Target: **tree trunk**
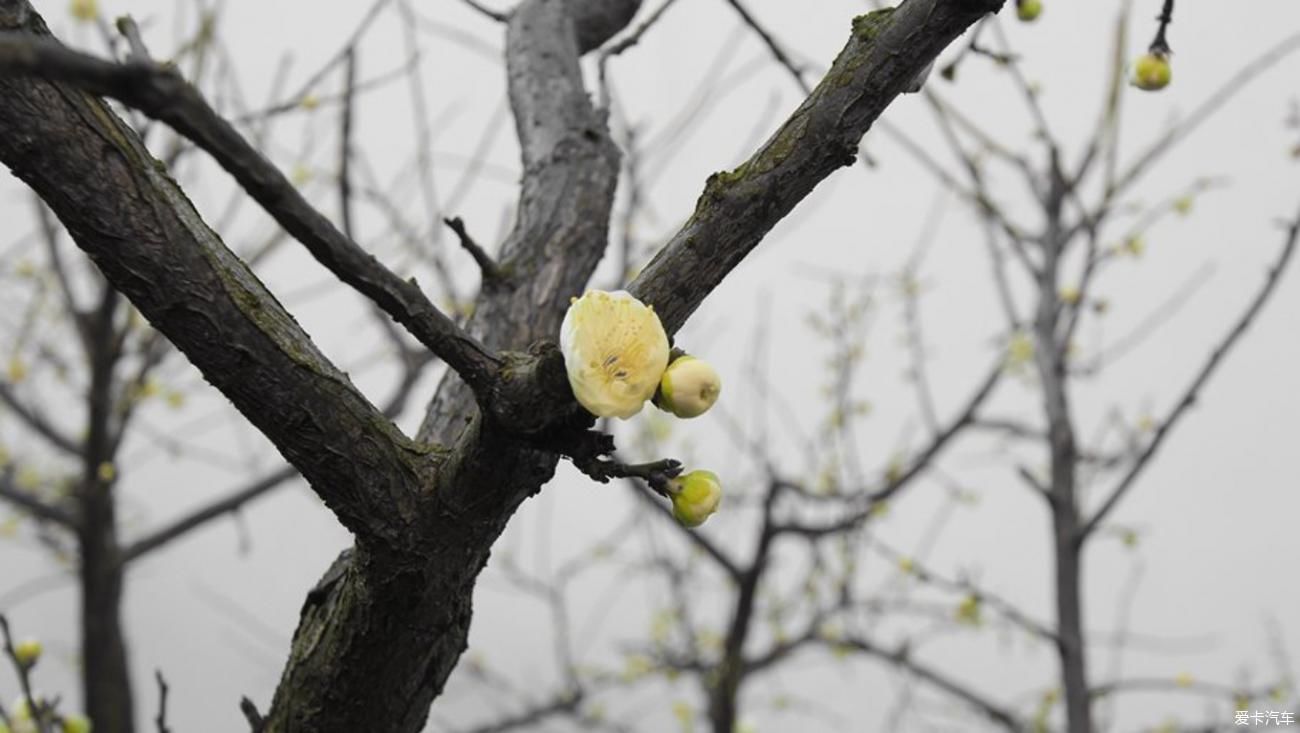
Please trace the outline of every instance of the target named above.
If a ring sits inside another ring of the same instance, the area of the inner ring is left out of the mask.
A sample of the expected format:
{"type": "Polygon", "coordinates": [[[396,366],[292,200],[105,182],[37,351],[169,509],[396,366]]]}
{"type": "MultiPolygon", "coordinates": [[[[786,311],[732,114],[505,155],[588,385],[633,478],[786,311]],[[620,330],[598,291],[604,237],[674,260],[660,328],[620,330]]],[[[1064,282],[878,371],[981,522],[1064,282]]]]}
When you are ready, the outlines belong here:
{"type": "Polygon", "coordinates": [[[114,405],[114,373],[119,357],[115,317],[122,298],[104,282],[101,301],[93,316],[86,343],[91,379],[87,395],[87,438],[82,450],[83,474],[78,504],[80,511],[79,543],[82,604],[82,670],[86,712],[99,733],[129,733],[134,730],[133,702],[126,648],[120,614],[124,572],[117,535],[111,422],[114,405]]]}
{"type": "MultiPolygon", "coordinates": [[[[129,733],[134,730],[133,697],[125,642],[120,613],[123,584],[122,566],[118,562],[115,534],[109,524],[100,524],[98,519],[94,525],[85,527],[81,534],[81,644],[83,688],[86,714],[92,720],[97,733],[129,733]]],[[[111,522],[112,511],[110,507],[106,519],[111,522]]]]}

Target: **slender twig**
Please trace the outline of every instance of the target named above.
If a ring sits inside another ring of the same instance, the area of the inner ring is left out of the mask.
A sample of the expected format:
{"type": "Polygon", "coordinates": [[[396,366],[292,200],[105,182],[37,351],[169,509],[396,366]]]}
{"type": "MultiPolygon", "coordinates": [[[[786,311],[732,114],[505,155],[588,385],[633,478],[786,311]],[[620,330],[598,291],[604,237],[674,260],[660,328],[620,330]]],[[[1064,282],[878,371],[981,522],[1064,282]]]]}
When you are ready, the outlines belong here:
{"type": "Polygon", "coordinates": [[[41,520],[52,522],[65,528],[75,530],[79,524],[75,515],[60,507],[48,503],[29,492],[21,489],[12,482],[12,469],[7,467],[0,470],[0,497],[41,520]]]}
{"type": "Polygon", "coordinates": [[[508,19],[508,14],[491,10],[475,0],[461,0],[464,4],[476,11],[480,14],[496,22],[506,22],[508,19]]]}
{"type": "Polygon", "coordinates": [[[209,106],[198,90],[184,80],[174,68],[148,64],[116,64],[82,54],[52,42],[23,37],[0,38],[0,68],[12,73],[31,74],[66,81],[93,93],[109,96],[167,123],[213,156],[267,212],[309,249],[313,256],[344,282],[371,299],[410,331],[417,339],[454,369],[479,395],[495,380],[498,358],[433,305],[413,280],[403,280],[341,232],[306,200],[294,185],[235,129],[209,106]]]}
{"type": "Polygon", "coordinates": [[[4,651],[11,663],[18,679],[23,700],[36,727],[36,733],[51,733],[47,704],[44,700],[40,700],[34,695],[30,677],[30,665],[20,661],[14,645],[8,620],[4,614],[0,613],[0,637],[2,637],[4,651]]]}
{"type": "Polygon", "coordinates": [[[1115,175],[1113,183],[1108,183],[1103,199],[1102,208],[1109,206],[1110,201],[1133,185],[1156,161],[1200,126],[1211,118],[1240,92],[1249,86],[1249,82],[1293,52],[1300,48],[1300,32],[1289,36],[1268,49],[1242,68],[1184,117],[1183,121],[1164,132],[1151,144],[1122,172],[1115,175]]]}
{"type": "Polygon", "coordinates": [[[354,107],[356,78],[356,47],[349,47],[345,54],[344,88],[340,127],[340,168],[338,176],[338,186],[340,202],[340,217],[343,234],[354,242],[356,238],[353,225],[351,168],[353,155],[353,134],[355,111],[354,107]]]}
{"type": "Polygon", "coordinates": [[[246,504],[299,475],[297,470],[288,464],[211,503],[132,542],[122,550],[122,563],[129,563],[162,546],[217,517],[237,511],[246,504]]]}
{"type": "Polygon", "coordinates": [[[1172,53],[1166,37],[1167,30],[1173,19],[1173,12],[1174,0],[1164,0],[1161,12],[1157,17],[1159,24],[1154,38],[1148,50],[1153,54],[1166,55],[1172,53]]]}
{"type": "Polygon", "coordinates": [[[159,698],[158,711],[156,715],[155,721],[157,729],[157,733],[172,733],[166,722],[167,701],[169,688],[162,674],[161,670],[155,670],[155,677],[159,692],[159,698]]]}
{"type": "Polygon", "coordinates": [[[886,661],[914,675],[920,679],[969,705],[1010,731],[1021,731],[1025,728],[1013,712],[989,700],[983,695],[960,683],[936,669],[913,659],[905,647],[890,651],[867,639],[851,637],[834,643],[886,661]]]}
{"type": "Polygon", "coordinates": [[[9,410],[12,415],[18,418],[37,434],[44,438],[53,447],[70,456],[79,456],[81,452],[81,445],[52,424],[35,408],[29,407],[17,398],[8,382],[0,381],[0,400],[9,410]]]}
{"type": "Polygon", "coordinates": [[[130,51],[125,59],[129,62],[144,63],[152,61],[152,57],[142,37],[138,25],[132,16],[125,15],[118,18],[116,22],[117,29],[127,41],[130,51]]]}
{"type": "Polygon", "coordinates": [[[443,222],[456,234],[461,245],[473,258],[480,269],[482,280],[485,285],[499,284],[505,281],[505,275],[498,264],[492,258],[473,238],[468,232],[460,216],[451,218],[444,218],[443,222]]]}
{"type": "Polygon", "coordinates": [[[262,733],[265,728],[265,720],[255,705],[247,696],[241,697],[240,704],[240,709],[250,727],[251,733],[262,733]]]}
{"type": "Polygon", "coordinates": [[[766,30],[739,0],[726,0],[736,11],[740,16],[743,22],[755,32],[769,51],[775,61],[787,71],[805,95],[811,93],[812,88],[803,77],[803,71],[790,57],[776,40],[774,36],[766,30]]]}
{"type": "Polygon", "coordinates": [[[1212,352],[1170,412],[1158,426],[1149,443],[1095,513],[1080,528],[1074,540],[1080,544],[1087,539],[1116,507],[1150,463],[1152,458],[1180,420],[1195,403],[1202,389],[1223,361],[1224,357],[1234,348],[1275,291],[1281,276],[1293,255],[1300,235],[1300,213],[1289,225],[1281,254],[1267,273],[1264,284],[1221,342],[1212,352]]]}
{"type": "Polygon", "coordinates": [[[779,534],[787,533],[811,538],[840,533],[858,526],[868,518],[878,506],[892,497],[927,470],[950,441],[975,420],[979,409],[993,392],[1005,370],[999,360],[973,394],[960,413],[941,431],[935,434],[927,445],[908,466],[889,478],[884,485],[877,489],[856,495],[863,504],[858,510],[824,524],[780,523],[773,530],[779,534]]]}
{"type": "Polygon", "coordinates": [[[600,63],[603,67],[606,60],[610,57],[619,55],[638,44],[647,31],[657,23],[668,9],[674,4],[677,0],[663,0],[660,6],[632,31],[617,41],[606,46],[600,53],[600,63]]]}

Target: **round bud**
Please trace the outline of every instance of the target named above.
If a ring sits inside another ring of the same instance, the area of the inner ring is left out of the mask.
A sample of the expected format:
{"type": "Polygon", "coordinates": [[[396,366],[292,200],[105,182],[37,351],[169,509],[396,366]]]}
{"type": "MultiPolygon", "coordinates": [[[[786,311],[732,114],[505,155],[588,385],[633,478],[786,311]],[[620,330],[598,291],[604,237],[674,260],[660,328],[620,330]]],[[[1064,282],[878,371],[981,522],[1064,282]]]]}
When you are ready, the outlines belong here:
{"type": "Polygon", "coordinates": [[[86,716],[79,714],[71,714],[63,716],[62,727],[63,733],[91,733],[92,729],[91,721],[86,716]]]}
{"type": "Polygon", "coordinates": [[[721,380],[716,370],[703,360],[687,355],[675,359],[663,373],[655,400],[656,405],[680,418],[693,418],[705,413],[716,401],[721,391],[721,380]]]}
{"type": "Polygon", "coordinates": [[[1031,22],[1037,19],[1042,11],[1042,4],[1041,0],[1020,0],[1017,4],[1017,15],[1020,20],[1026,22],[1031,22]]]}
{"type": "Polygon", "coordinates": [[[16,644],[14,648],[14,655],[18,662],[24,667],[28,668],[34,665],[38,660],[43,650],[41,643],[37,640],[33,639],[27,639],[16,644]]]}
{"type": "Polygon", "coordinates": [[[704,523],[718,508],[722,492],[720,482],[716,474],[703,470],[696,470],[668,482],[668,491],[671,497],[674,517],[686,527],[697,527],[704,523]]]}
{"type": "Polygon", "coordinates": [[[1148,53],[1137,60],[1134,66],[1132,84],[1138,88],[1147,91],[1154,91],[1162,89],[1170,83],[1172,74],[1168,55],[1161,53],[1148,53]]]}

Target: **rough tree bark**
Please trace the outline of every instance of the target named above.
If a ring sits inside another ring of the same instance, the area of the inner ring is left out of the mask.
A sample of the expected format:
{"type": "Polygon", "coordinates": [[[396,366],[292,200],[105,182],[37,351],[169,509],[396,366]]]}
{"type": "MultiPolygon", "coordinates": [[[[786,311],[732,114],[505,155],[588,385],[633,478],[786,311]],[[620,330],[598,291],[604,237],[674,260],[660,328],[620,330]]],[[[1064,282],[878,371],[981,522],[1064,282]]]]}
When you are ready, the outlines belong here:
{"type": "MultiPolygon", "coordinates": [[[[578,56],[625,26],[639,2],[525,0],[510,14],[507,32],[508,87],[524,162],[517,224],[501,250],[502,281],[482,289],[467,333],[460,333],[414,286],[394,277],[301,200],[294,189],[229,126],[207,118],[201,98],[170,70],[145,64],[110,65],[31,38],[48,33],[26,0],[0,0],[0,28],[23,31],[0,39],[0,158],[44,199],[103,273],[291,462],[355,537],[355,548],[338,559],[304,603],[288,661],[266,717],[265,729],[292,731],[418,731],[466,645],[474,583],[494,542],[521,501],[539,490],[592,421],[573,402],[553,340],[570,296],[580,293],[603,254],[618,171],[618,152],[582,84],[578,56]],[[182,192],[131,131],[93,93],[113,96],[172,125],[215,157],[263,207],[343,281],[370,297],[455,370],[440,386],[416,440],[405,437],[326,359],[262,283],[207,227],[182,192]]],[[[772,138],[740,169],[712,176],[688,222],[629,288],[654,305],[671,335],[778,221],[831,172],[853,161],[859,140],[887,104],[950,42],[1001,0],[909,0],[897,9],[861,17],[825,79],[772,138]]]]}
{"type": "Polygon", "coordinates": [[[88,389],[87,437],[82,450],[83,474],[79,486],[77,528],[81,584],[82,624],[80,644],[86,710],[104,731],[131,731],[134,717],[126,644],[120,616],[124,576],[117,531],[115,498],[111,488],[113,477],[100,471],[101,465],[112,463],[114,450],[111,429],[114,372],[120,356],[120,345],[114,323],[122,297],[105,283],[102,300],[93,314],[86,342],[92,380],[88,389]]]}

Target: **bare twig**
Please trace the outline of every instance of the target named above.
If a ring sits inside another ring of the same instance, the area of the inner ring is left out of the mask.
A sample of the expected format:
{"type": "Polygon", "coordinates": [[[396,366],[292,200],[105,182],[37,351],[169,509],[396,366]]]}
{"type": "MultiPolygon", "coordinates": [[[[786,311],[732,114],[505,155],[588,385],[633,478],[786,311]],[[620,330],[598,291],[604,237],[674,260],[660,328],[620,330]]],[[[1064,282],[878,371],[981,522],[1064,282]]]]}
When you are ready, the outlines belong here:
{"type": "Polygon", "coordinates": [[[157,733],[171,733],[171,729],[167,725],[166,720],[167,700],[169,688],[162,674],[161,670],[155,670],[155,677],[159,692],[159,698],[158,711],[155,718],[157,733]]]}
{"type": "Polygon", "coordinates": [[[500,267],[492,258],[473,238],[468,232],[460,216],[451,218],[444,218],[444,223],[456,234],[461,245],[471,256],[479,267],[484,285],[488,286],[503,283],[506,278],[500,267]]]}
{"type": "Polygon", "coordinates": [[[256,706],[247,696],[241,698],[240,703],[240,709],[250,727],[251,733],[262,733],[265,728],[265,720],[258,710],[256,706]]]}
{"type": "Polygon", "coordinates": [[[920,679],[971,706],[1009,731],[1019,732],[1025,730],[1024,725],[1013,712],[989,700],[982,694],[953,679],[935,668],[914,660],[905,646],[890,651],[867,639],[852,637],[834,643],[868,655],[885,660],[898,667],[906,670],[920,679]]]}
{"type": "Polygon", "coordinates": [[[171,67],[144,64],[114,64],[66,48],[56,43],[12,35],[0,40],[0,68],[12,73],[31,74],[67,81],[91,92],[112,97],[172,126],[213,156],[267,212],[308,248],[315,258],[346,283],[375,302],[457,372],[479,394],[495,380],[498,358],[436,308],[413,281],[402,280],[340,231],[304,199],[292,183],[204,100],[201,94],[171,67]]]}
{"type": "Polygon", "coordinates": [[[20,488],[13,483],[13,473],[11,467],[0,469],[0,497],[41,520],[52,522],[67,529],[75,529],[79,526],[75,515],[58,506],[50,504],[29,492],[20,488]]]}
{"type": "Polygon", "coordinates": [[[126,58],[127,62],[140,63],[152,62],[152,57],[144,42],[138,25],[132,16],[125,15],[118,18],[116,22],[117,29],[127,41],[130,51],[126,58]]]}
{"type": "Polygon", "coordinates": [[[1155,454],[1180,420],[1195,403],[1202,389],[1230,351],[1234,348],[1275,291],[1281,276],[1293,255],[1300,235],[1300,214],[1289,224],[1281,254],[1268,271],[1263,285],[1242,314],[1208,358],[1165,419],[1157,427],[1149,443],[1097,510],[1079,529],[1074,541],[1080,544],[1088,538],[1115,508],[1150,463],[1155,454]]]}
{"type": "Polygon", "coordinates": [[[36,727],[36,733],[51,733],[50,709],[45,701],[37,698],[34,694],[30,678],[30,665],[23,663],[19,658],[13,640],[8,620],[4,615],[0,613],[0,636],[2,636],[3,648],[14,669],[19,682],[22,698],[36,727]]]}
{"type": "Polygon", "coordinates": [[[299,475],[294,466],[286,465],[242,488],[140,538],[126,546],[122,551],[122,562],[128,563],[184,535],[193,529],[215,518],[237,511],[246,504],[299,475]]]}
{"type": "Polygon", "coordinates": [[[811,93],[811,86],[804,80],[802,69],[793,61],[776,40],[774,36],[767,31],[739,0],[726,0],[740,16],[743,22],[757,34],[776,62],[782,66],[790,75],[805,95],[811,93]]]}
{"type": "Polygon", "coordinates": [[[480,14],[496,22],[505,22],[509,19],[507,14],[491,10],[475,0],[461,0],[464,4],[476,11],[480,14]]]}

